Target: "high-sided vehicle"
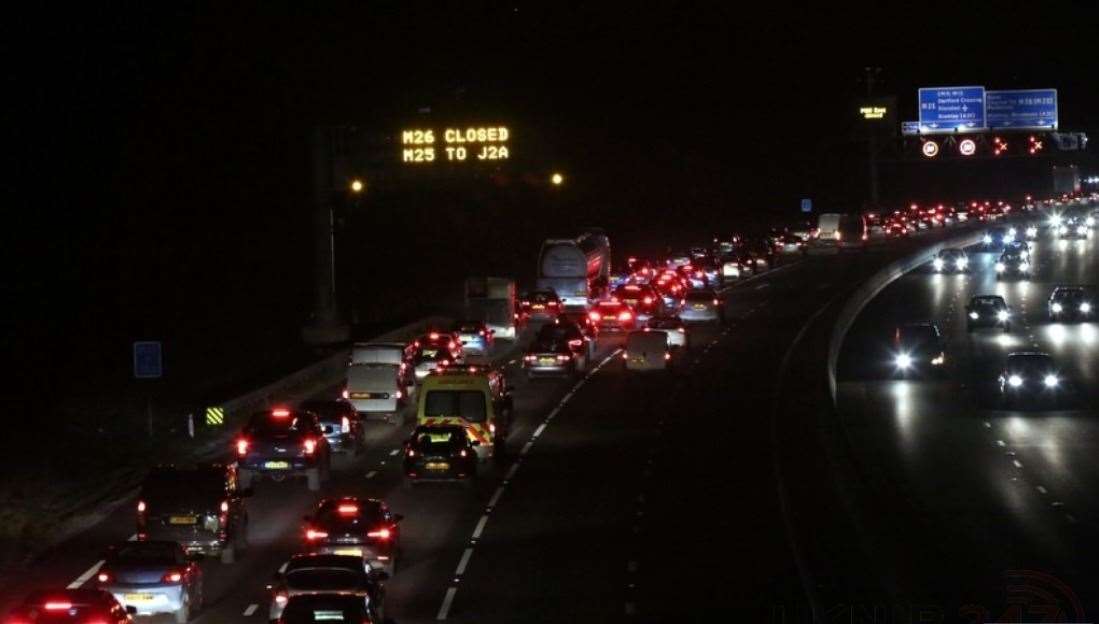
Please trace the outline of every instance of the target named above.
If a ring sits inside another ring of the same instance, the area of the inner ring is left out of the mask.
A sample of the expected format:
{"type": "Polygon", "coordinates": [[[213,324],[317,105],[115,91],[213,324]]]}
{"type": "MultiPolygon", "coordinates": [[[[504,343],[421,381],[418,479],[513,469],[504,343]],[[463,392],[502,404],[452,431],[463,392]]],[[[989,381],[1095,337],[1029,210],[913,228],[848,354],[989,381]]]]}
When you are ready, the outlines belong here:
{"type": "Polygon", "coordinates": [[[134,608],[121,605],[111,593],[100,589],[72,589],[59,588],[37,590],[28,594],[16,608],[6,615],[4,623],[11,624],[131,624],[134,608]]]}
{"type": "Polygon", "coordinates": [[[350,365],[361,364],[389,364],[398,367],[401,384],[406,390],[414,384],[413,368],[415,358],[418,348],[413,342],[406,343],[398,342],[378,342],[374,343],[358,343],[353,346],[350,365]]]}
{"type": "Polygon", "coordinates": [[[252,495],[252,491],[239,482],[237,467],[233,464],[210,463],[187,465],[164,465],[153,468],[143,481],[136,506],[136,532],[139,540],[178,542],[186,552],[220,556],[222,563],[233,563],[237,555],[248,546],[248,515],[243,499],[252,495]]]}
{"type": "Polygon", "coordinates": [[[384,621],[384,604],[385,588],[383,583],[390,575],[383,570],[374,568],[360,556],[310,553],[301,553],[293,556],[273,577],[267,588],[271,595],[268,612],[268,620],[274,622],[281,618],[290,602],[303,596],[330,595],[353,597],[362,601],[369,606],[379,622],[384,621]]]}
{"type": "Polygon", "coordinates": [[[299,407],[303,410],[314,413],[318,418],[324,436],[328,441],[330,447],[334,452],[355,453],[361,452],[365,443],[365,433],[362,420],[355,406],[348,399],[314,399],[303,402],[299,407]]]}
{"type": "Polygon", "coordinates": [[[483,366],[464,365],[435,372],[424,380],[417,401],[417,426],[434,426],[453,425],[465,429],[481,458],[499,456],[503,454],[512,419],[513,400],[503,372],[483,366]]]}
{"type": "Polygon", "coordinates": [[[366,561],[374,568],[385,570],[390,576],[394,574],[400,549],[400,531],[398,525],[404,516],[391,512],[387,504],[378,499],[349,496],[335,498],[326,498],[321,500],[310,515],[305,516],[302,530],[303,546],[306,552],[323,554],[356,556],[366,561]]]}
{"type": "Polygon", "coordinates": [[[1053,359],[1048,353],[1034,351],[1030,352],[1015,352],[1008,355],[1000,375],[999,380],[1002,402],[1008,406],[1025,400],[1054,399],[1063,389],[1064,381],[1060,372],[1053,359]]]}
{"type": "Polygon", "coordinates": [[[939,327],[935,323],[923,322],[906,324],[895,328],[893,338],[893,358],[891,363],[895,374],[901,377],[909,377],[933,374],[940,376],[944,374],[945,356],[945,347],[939,327]]]}
{"type": "Polygon", "coordinates": [[[1011,312],[1004,298],[998,295],[979,295],[971,298],[965,309],[967,322],[967,332],[979,328],[998,327],[1009,333],[1011,329],[1011,312]]]}
{"type": "Polygon", "coordinates": [[[451,425],[417,427],[404,446],[403,471],[408,485],[430,481],[458,481],[471,486],[477,477],[479,459],[474,443],[463,427],[451,425]]]}
{"type": "Polygon", "coordinates": [[[179,543],[171,541],[127,541],[109,548],[103,564],[96,573],[96,585],[101,589],[109,592],[124,606],[132,609],[139,615],[171,614],[177,624],[184,624],[201,609],[203,602],[203,571],[193,557],[189,558],[179,543]]]}
{"type": "MultiPolygon", "coordinates": [[[[469,277],[465,283],[464,314],[469,321],[482,321],[485,325],[484,329],[489,330],[492,334],[481,334],[482,338],[497,337],[510,340],[516,337],[518,329],[517,309],[517,286],[514,279],[499,277],[469,277]]],[[[492,340],[488,340],[489,346],[492,340]]]]}
{"type": "Polygon", "coordinates": [[[590,300],[599,296],[600,285],[608,283],[611,272],[609,238],[598,228],[590,228],[574,239],[551,239],[544,241],[540,250],[536,286],[540,290],[552,289],[557,295],[565,308],[587,310],[590,300]]]}
{"type": "Polygon", "coordinates": [[[626,371],[638,372],[653,371],[663,371],[668,369],[672,358],[672,354],[667,338],[667,332],[660,330],[640,330],[629,332],[622,355],[625,362],[626,371]]]}
{"type": "Polygon", "coordinates": [[[1048,303],[1048,312],[1050,320],[1054,322],[1069,322],[1073,321],[1080,322],[1089,321],[1095,319],[1095,312],[1093,298],[1086,288],[1080,286],[1057,286],[1051,294],[1048,303]]]}
{"type": "Polygon", "coordinates": [[[650,331],[658,330],[666,332],[668,345],[670,349],[686,349],[689,345],[689,340],[687,330],[685,325],[681,318],[677,316],[652,317],[646,324],[645,330],[650,331]]]}
{"type": "Polygon", "coordinates": [[[948,248],[940,251],[932,261],[932,267],[933,271],[939,273],[966,272],[969,267],[969,261],[968,256],[963,249],[955,248],[948,248]]]}
{"type": "Polygon", "coordinates": [[[402,409],[406,402],[407,389],[401,382],[400,368],[391,364],[357,364],[348,368],[347,374],[345,395],[360,418],[382,420],[388,423],[400,424],[402,409]]]}
{"type": "Polygon", "coordinates": [[[242,487],[247,488],[257,479],[267,479],[280,482],[292,477],[304,477],[310,491],[317,491],[329,477],[331,457],[330,448],[317,416],[311,412],[280,407],[253,414],[248,423],[234,440],[233,445],[238,465],[238,478],[242,487]]]}

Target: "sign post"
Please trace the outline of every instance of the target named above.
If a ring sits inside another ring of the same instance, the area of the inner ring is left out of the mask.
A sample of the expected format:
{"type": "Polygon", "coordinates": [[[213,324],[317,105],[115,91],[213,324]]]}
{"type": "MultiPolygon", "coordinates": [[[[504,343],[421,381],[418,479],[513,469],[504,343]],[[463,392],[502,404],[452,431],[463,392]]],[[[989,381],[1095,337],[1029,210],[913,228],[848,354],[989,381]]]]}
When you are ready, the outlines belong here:
{"type": "Polygon", "coordinates": [[[812,213],[812,202],[811,198],[803,198],[800,203],[801,213],[812,213]]]}
{"type": "MultiPolygon", "coordinates": [[[[135,379],[144,380],[154,380],[162,378],[163,372],[162,343],[158,341],[135,341],[132,346],[133,362],[133,374],[135,379]]],[[[148,434],[151,438],[154,434],[153,419],[153,404],[151,390],[146,393],[146,411],[148,434]]]]}

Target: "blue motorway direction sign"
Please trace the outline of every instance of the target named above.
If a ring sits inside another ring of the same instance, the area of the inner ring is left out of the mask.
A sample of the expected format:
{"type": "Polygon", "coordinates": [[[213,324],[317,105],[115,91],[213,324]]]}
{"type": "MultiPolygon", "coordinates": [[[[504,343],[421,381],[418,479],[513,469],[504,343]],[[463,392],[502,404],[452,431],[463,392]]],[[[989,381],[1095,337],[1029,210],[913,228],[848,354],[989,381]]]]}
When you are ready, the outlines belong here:
{"type": "Polygon", "coordinates": [[[800,204],[801,208],[801,212],[806,213],[812,213],[812,200],[809,198],[802,198],[800,204]]]}
{"type": "Polygon", "coordinates": [[[901,131],[902,135],[919,135],[919,121],[901,121],[901,131]]]}
{"type": "Polygon", "coordinates": [[[161,341],[135,341],[133,345],[133,363],[134,377],[138,379],[157,379],[162,377],[163,371],[161,341]]]}
{"type": "Polygon", "coordinates": [[[986,107],[988,127],[992,129],[1058,129],[1058,102],[1056,89],[1027,89],[1023,90],[986,91],[986,107]]]}
{"type": "Polygon", "coordinates": [[[963,87],[946,87],[922,88],[918,89],[919,105],[920,134],[937,133],[972,132],[986,128],[985,104],[985,89],[981,86],[965,86],[963,87]]]}

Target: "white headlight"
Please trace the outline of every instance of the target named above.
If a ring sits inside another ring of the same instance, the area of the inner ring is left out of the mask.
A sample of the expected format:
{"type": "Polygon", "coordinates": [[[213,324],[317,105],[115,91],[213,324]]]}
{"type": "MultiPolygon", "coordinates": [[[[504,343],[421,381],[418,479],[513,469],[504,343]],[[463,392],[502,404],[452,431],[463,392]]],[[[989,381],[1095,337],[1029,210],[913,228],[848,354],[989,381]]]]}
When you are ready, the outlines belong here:
{"type": "Polygon", "coordinates": [[[1001,262],[996,262],[995,267],[996,272],[1003,272],[1007,269],[1006,268],[1005,264],[1001,262]]]}
{"type": "Polygon", "coordinates": [[[1005,310],[1000,310],[997,314],[997,316],[998,320],[1002,321],[1006,321],[1009,317],[1009,312],[1005,310]]]}
{"type": "Polygon", "coordinates": [[[1090,313],[1091,309],[1091,307],[1090,303],[1086,302],[1080,304],[1079,308],[1080,312],[1085,313],[1090,313]]]}
{"type": "Polygon", "coordinates": [[[1095,218],[1091,216],[1090,216],[1086,218],[1085,223],[1087,226],[1091,227],[1095,225],[1095,218]]]}
{"type": "Polygon", "coordinates": [[[1050,225],[1053,226],[1059,226],[1061,223],[1061,217],[1058,215],[1052,215],[1049,220],[1050,225]]]}
{"type": "Polygon", "coordinates": [[[1060,303],[1056,302],[1052,304],[1051,308],[1053,312],[1058,313],[1062,312],[1063,310],[1063,305],[1060,303]]]}
{"type": "Polygon", "coordinates": [[[1082,225],[1078,226],[1076,230],[1077,234],[1084,235],[1086,234],[1087,230],[1086,226],[1082,225]]]}
{"type": "Polygon", "coordinates": [[[991,236],[987,235],[986,234],[983,238],[984,245],[985,244],[991,244],[992,240],[991,236]]]}
{"type": "Polygon", "coordinates": [[[935,258],[933,261],[933,265],[936,270],[942,270],[944,266],[944,262],[942,258],[935,258]]]}
{"type": "Polygon", "coordinates": [[[1028,262],[1023,262],[1019,264],[1019,270],[1022,272],[1029,272],[1030,268],[1030,266],[1028,262]]]}
{"type": "Polygon", "coordinates": [[[1056,386],[1059,384],[1059,380],[1057,376],[1053,374],[1047,374],[1044,378],[1044,382],[1045,386],[1051,388],[1056,386]]]}
{"type": "Polygon", "coordinates": [[[979,314],[974,311],[969,313],[970,318],[975,320],[979,318],[979,314]]]}
{"type": "Polygon", "coordinates": [[[1017,234],[1017,230],[1013,227],[1008,229],[1008,234],[1007,232],[1008,237],[1014,238],[1017,234]]]}
{"type": "Polygon", "coordinates": [[[1008,382],[1010,386],[1015,387],[1019,387],[1022,385],[1023,381],[1019,375],[1013,374],[1008,378],[1008,382]]]}
{"type": "Polygon", "coordinates": [[[958,258],[956,261],[956,267],[959,269],[966,267],[968,262],[967,258],[963,257],[962,258],[958,258]]]}
{"type": "Polygon", "coordinates": [[[897,355],[895,359],[896,366],[903,369],[908,368],[912,365],[912,359],[910,355],[901,353],[897,355]]]}
{"type": "Polygon", "coordinates": [[[1036,237],[1038,233],[1038,231],[1036,227],[1031,226],[1027,228],[1026,233],[1028,237],[1036,237]]]}

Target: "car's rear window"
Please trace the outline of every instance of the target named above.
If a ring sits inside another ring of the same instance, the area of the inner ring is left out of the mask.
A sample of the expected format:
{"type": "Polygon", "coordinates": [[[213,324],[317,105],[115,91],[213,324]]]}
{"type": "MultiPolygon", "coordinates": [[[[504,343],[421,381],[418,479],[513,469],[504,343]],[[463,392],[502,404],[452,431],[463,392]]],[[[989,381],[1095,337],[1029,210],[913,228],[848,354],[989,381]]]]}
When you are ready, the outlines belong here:
{"type": "Polygon", "coordinates": [[[431,390],[426,393],[424,404],[424,416],[431,417],[460,417],[471,422],[483,422],[487,419],[485,396],[481,391],[473,390],[431,390]]]}
{"type": "Polygon", "coordinates": [[[149,507],[150,512],[155,513],[161,509],[169,510],[173,507],[191,506],[195,505],[204,506],[221,500],[225,494],[224,474],[210,471],[181,470],[151,473],[144,481],[141,496],[149,507]]]}
{"type": "Polygon", "coordinates": [[[413,446],[423,454],[446,454],[463,446],[466,433],[462,430],[435,430],[418,433],[413,440],[413,446]]]}
{"type": "Polygon", "coordinates": [[[306,591],[332,589],[353,588],[358,584],[360,577],[349,570],[331,569],[300,569],[287,572],[286,577],[287,584],[291,589],[306,591]]]}
{"type": "Polygon", "coordinates": [[[688,293],[686,299],[689,301],[710,301],[716,298],[716,294],[711,291],[695,291],[688,293]]]}
{"type": "Polygon", "coordinates": [[[158,565],[172,565],[177,563],[177,547],[171,543],[128,542],[116,549],[111,558],[116,562],[158,565]]]}
{"type": "Polygon", "coordinates": [[[309,421],[306,417],[293,414],[286,416],[275,416],[269,413],[254,414],[249,423],[248,427],[251,432],[258,435],[276,435],[294,433],[304,430],[310,425],[309,421]]]}

